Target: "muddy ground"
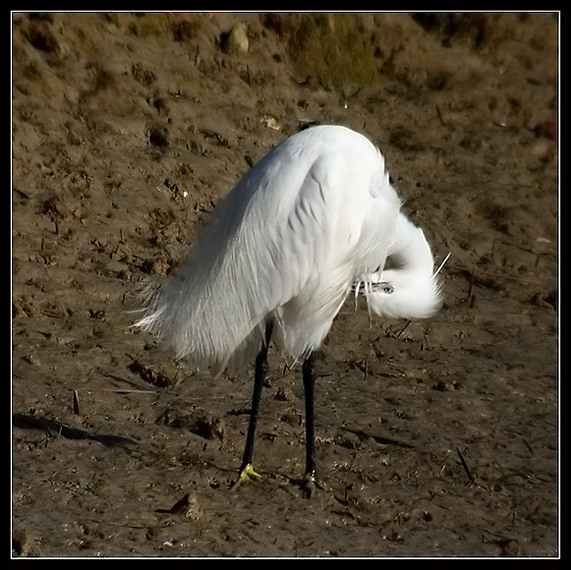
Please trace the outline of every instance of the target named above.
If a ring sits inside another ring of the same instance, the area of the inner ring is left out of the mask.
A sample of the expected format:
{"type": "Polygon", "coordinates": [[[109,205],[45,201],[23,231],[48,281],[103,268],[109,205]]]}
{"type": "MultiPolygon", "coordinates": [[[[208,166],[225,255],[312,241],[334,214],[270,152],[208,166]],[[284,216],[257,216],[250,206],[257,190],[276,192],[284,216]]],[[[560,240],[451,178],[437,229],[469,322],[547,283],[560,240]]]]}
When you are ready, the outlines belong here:
{"type": "Polygon", "coordinates": [[[549,14],[437,15],[379,14],[372,15],[150,14],[13,14],[12,369],[13,556],[558,556],[557,193],[557,17],[549,14]],[[233,489],[244,445],[252,383],[252,369],[214,379],[191,371],[150,336],[133,329],[136,289],[145,278],[165,274],[184,254],[218,200],[275,144],[312,122],[343,124],[366,134],[381,148],[408,215],[424,228],[438,262],[452,252],[443,272],[445,305],[437,317],[421,323],[369,321],[365,304],[346,303],[320,353],[316,398],[319,474],[325,488],[307,499],[295,482],[304,470],[303,394],[299,366],[291,368],[272,351],[270,377],[263,398],[254,462],[264,479],[233,489]]]}

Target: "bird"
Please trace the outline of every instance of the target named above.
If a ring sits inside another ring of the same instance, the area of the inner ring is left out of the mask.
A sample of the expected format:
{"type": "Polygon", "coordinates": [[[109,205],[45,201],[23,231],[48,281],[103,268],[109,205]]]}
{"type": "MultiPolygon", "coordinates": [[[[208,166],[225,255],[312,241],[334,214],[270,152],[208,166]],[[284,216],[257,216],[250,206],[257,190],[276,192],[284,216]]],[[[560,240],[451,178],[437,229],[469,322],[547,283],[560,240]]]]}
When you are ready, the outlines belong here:
{"type": "Polygon", "coordinates": [[[407,219],[379,149],[364,135],[342,125],[318,125],[299,131],[277,145],[254,165],[216,207],[200,238],[191,248],[186,258],[161,281],[148,284],[142,294],[142,315],[135,326],[157,335],[196,371],[209,371],[215,377],[227,368],[239,370],[248,362],[255,361],[254,384],[246,442],[237,484],[261,477],[252,464],[256,425],[263,385],[268,371],[268,349],[271,342],[284,356],[301,361],[305,406],[305,474],[301,480],[308,491],[321,486],[316,474],[314,408],[316,353],[331,328],[334,319],[351,291],[364,294],[370,312],[391,319],[426,319],[436,314],[442,303],[441,285],[435,271],[433,254],[422,230],[407,219]]]}

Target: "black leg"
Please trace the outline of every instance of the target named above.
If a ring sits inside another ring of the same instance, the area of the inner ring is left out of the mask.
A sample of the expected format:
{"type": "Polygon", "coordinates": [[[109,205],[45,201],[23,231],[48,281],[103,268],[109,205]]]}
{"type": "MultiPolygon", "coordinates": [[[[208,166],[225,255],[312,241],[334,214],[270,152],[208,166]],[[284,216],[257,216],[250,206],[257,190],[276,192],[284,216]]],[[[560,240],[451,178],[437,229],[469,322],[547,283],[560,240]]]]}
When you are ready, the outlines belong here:
{"type": "Polygon", "coordinates": [[[315,462],[315,451],[314,414],[314,391],[315,375],[314,371],[315,357],[315,353],[311,352],[306,358],[302,368],[305,399],[306,433],[306,467],[305,478],[307,482],[315,482],[316,463],[315,462]]]}
{"type": "Polygon", "coordinates": [[[262,391],[268,367],[267,362],[267,348],[265,345],[258,354],[256,360],[254,384],[248,430],[246,442],[241,469],[243,469],[250,465],[252,460],[257,420],[262,391]]]}
{"type": "Polygon", "coordinates": [[[268,368],[267,358],[268,348],[272,333],[273,323],[271,322],[266,325],[265,337],[264,342],[256,358],[255,369],[254,385],[249,423],[246,441],[240,473],[239,481],[243,481],[259,476],[254,470],[252,466],[252,460],[254,445],[256,427],[262,391],[268,368]]]}

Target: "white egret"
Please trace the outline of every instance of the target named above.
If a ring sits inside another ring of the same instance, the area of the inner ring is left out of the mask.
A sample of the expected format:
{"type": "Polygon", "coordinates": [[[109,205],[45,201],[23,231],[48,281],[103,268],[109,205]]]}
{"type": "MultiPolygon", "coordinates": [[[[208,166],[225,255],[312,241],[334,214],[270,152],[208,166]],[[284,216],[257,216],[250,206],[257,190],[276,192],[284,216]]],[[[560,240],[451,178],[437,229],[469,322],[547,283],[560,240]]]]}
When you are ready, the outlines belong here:
{"type": "Polygon", "coordinates": [[[431,317],[439,308],[441,295],[431,250],[422,231],[402,214],[400,201],[390,181],[382,154],[366,137],[342,126],[316,126],[295,134],[274,148],[249,171],[215,209],[211,222],[187,258],[162,283],[146,288],[144,316],[136,325],[159,334],[176,350],[177,357],[186,357],[193,367],[218,373],[229,365],[237,368],[255,357],[255,377],[249,426],[239,480],[246,480],[257,475],[252,466],[254,438],[261,393],[267,369],[267,352],[270,341],[287,356],[303,359],[302,373],[305,396],[306,430],[306,484],[315,485],[314,424],[313,401],[315,352],[327,334],[343,302],[354,286],[366,296],[370,310],[381,316],[410,319],[431,317]]]}

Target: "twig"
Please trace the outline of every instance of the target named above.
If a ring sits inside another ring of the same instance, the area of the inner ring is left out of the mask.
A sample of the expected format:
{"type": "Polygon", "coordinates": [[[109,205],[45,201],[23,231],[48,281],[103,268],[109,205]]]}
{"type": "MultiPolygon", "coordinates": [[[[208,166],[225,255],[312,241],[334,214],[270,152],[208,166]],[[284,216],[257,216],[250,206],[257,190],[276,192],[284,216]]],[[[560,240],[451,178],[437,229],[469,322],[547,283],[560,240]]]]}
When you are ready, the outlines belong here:
{"type": "Polygon", "coordinates": [[[470,481],[470,482],[475,483],[474,477],[472,475],[468,467],[466,462],[463,457],[462,453],[458,447],[456,447],[457,452],[463,467],[470,481]]]}
{"type": "Polygon", "coordinates": [[[421,345],[421,349],[424,350],[430,350],[430,347],[427,336],[426,334],[423,335],[424,341],[424,346],[421,345]]]}
{"type": "Polygon", "coordinates": [[[407,320],[405,324],[401,330],[398,333],[398,334],[394,337],[398,339],[410,324],[411,322],[411,320],[407,320]]]}
{"type": "Polygon", "coordinates": [[[355,429],[344,426],[343,429],[349,432],[354,434],[361,439],[366,439],[373,438],[376,443],[383,445],[394,445],[400,447],[411,449],[416,447],[412,444],[379,434],[370,433],[370,432],[359,429],[355,429]]]}
{"type": "Polygon", "coordinates": [[[79,398],[78,391],[76,388],[73,393],[73,410],[74,414],[79,415],[80,415],[79,398]]]}
{"type": "Polygon", "coordinates": [[[470,274],[468,296],[467,295],[468,300],[468,304],[471,309],[473,307],[473,303],[474,297],[473,298],[474,279],[475,267],[474,266],[470,274]]]}
{"type": "Polygon", "coordinates": [[[156,390],[134,389],[121,389],[101,388],[95,388],[96,391],[103,391],[121,394],[130,393],[154,393],[158,392],[156,390]]]}
{"type": "Polygon", "coordinates": [[[444,120],[439,106],[438,104],[435,105],[436,109],[438,118],[442,126],[447,126],[447,124],[444,120]]]}

